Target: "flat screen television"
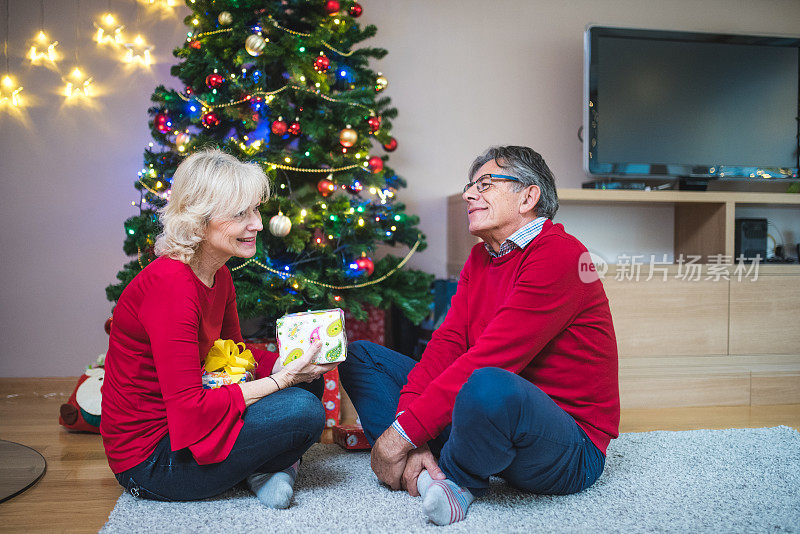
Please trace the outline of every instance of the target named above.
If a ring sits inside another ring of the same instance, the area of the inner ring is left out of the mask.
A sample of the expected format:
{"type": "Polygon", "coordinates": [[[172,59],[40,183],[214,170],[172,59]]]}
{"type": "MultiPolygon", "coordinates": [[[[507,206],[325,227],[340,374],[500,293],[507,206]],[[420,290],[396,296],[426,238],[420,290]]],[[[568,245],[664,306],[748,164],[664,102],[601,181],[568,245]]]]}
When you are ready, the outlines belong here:
{"type": "Polygon", "coordinates": [[[703,185],[711,179],[763,180],[767,179],[797,181],[800,164],[800,38],[669,31],[590,26],[585,30],[584,109],[584,167],[589,176],[596,179],[623,178],[682,179],[683,183],[703,185]]]}

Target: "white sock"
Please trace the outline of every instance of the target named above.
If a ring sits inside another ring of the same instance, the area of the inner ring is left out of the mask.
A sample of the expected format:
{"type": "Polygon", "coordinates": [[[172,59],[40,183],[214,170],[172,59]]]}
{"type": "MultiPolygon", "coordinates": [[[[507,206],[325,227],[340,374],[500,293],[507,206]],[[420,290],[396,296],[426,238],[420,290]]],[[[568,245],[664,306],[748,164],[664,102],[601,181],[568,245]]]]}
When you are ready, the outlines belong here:
{"type": "Polygon", "coordinates": [[[417,489],[420,496],[424,499],[428,489],[433,482],[432,478],[429,474],[427,470],[423,470],[418,477],[417,482],[417,489]]]}
{"type": "Polygon", "coordinates": [[[293,494],[293,485],[296,478],[299,465],[299,461],[288,468],[282,471],[274,473],[256,473],[247,477],[247,483],[250,489],[265,506],[278,509],[285,509],[289,507],[293,494]]]}
{"type": "Polygon", "coordinates": [[[426,493],[423,500],[423,510],[426,516],[434,523],[438,525],[447,525],[464,520],[468,507],[475,498],[468,489],[459,486],[449,479],[433,481],[426,489],[426,493]]]}

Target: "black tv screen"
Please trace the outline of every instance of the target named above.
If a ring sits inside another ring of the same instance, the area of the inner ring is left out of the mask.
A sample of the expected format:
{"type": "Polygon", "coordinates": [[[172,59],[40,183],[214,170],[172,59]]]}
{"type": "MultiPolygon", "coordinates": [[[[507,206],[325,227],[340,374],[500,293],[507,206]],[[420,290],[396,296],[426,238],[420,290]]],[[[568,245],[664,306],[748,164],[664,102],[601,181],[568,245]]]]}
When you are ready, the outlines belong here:
{"type": "Polygon", "coordinates": [[[585,88],[584,131],[586,135],[583,165],[589,174],[595,176],[638,176],[792,178],[798,177],[798,120],[800,104],[800,38],[789,38],[629,29],[592,26],[585,33],[585,88]]]}

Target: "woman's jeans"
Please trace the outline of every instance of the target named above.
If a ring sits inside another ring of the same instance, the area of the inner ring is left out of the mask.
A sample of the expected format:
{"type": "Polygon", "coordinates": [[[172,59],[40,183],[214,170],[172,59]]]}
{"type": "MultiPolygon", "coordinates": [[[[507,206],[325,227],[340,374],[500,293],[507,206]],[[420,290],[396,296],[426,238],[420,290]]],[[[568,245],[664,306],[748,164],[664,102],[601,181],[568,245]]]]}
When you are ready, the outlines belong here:
{"type": "MultiPolygon", "coordinates": [[[[517,375],[502,369],[489,367],[474,371],[457,395],[450,424],[434,439],[428,442],[431,451],[439,457],[439,465],[447,477],[476,495],[484,493],[488,487],[489,476],[496,475],[518,488],[540,494],[569,494],[578,492],[592,485],[603,471],[605,456],[590,440],[574,420],[538,387],[517,375]]],[[[372,444],[393,423],[401,390],[416,362],[403,355],[374,343],[360,341],[349,344],[347,361],[339,365],[340,378],[358,413],[368,441],[372,444]]]]}
{"type": "Polygon", "coordinates": [[[291,387],[266,396],[246,408],[243,417],[244,424],[228,457],[220,463],[199,465],[187,448],[172,452],[168,434],[160,440],[151,456],[140,464],[115,476],[122,486],[136,497],[167,501],[186,501],[211,497],[231,488],[253,473],[265,473],[281,471],[296,462],[321,436],[325,418],[324,409],[319,399],[307,390],[296,387],[291,387]]]}

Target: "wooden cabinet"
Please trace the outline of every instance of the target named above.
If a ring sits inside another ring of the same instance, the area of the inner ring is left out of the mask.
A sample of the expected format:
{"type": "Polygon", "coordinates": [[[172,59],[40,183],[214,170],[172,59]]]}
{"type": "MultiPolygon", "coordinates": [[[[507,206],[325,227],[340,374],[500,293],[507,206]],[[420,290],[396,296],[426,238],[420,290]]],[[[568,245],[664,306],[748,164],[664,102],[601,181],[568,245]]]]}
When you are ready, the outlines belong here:
{"type": "MultiPolygon", "coordinates": [[[[564,189],[558,191],[561,205],[601,206],[623,217],[625,206],[673,206],[674,215],[674,257],[702,256],[697,279],[681,278],[679,265],[670,265],[649,280],[645,273],[637,279],[620,275],[626,267],[612,264],[602,279],[610,304],[617,337],[620,360],[620,385],[623,408],[644,408],[683,406],[800,403],[800,265],[762,265],[742,277],[734,275],[735,265],[730,265],[727,276],[717,276],[709,256],[723,256],[733,262],[736,207],[785,206],[800,210],[800,195],[767,193],[596,190],[564,189]]],[[[459,194],[448,198],[448,276],[456,277],[477,239],[468,234],[464,204],[459,194]]]]}

